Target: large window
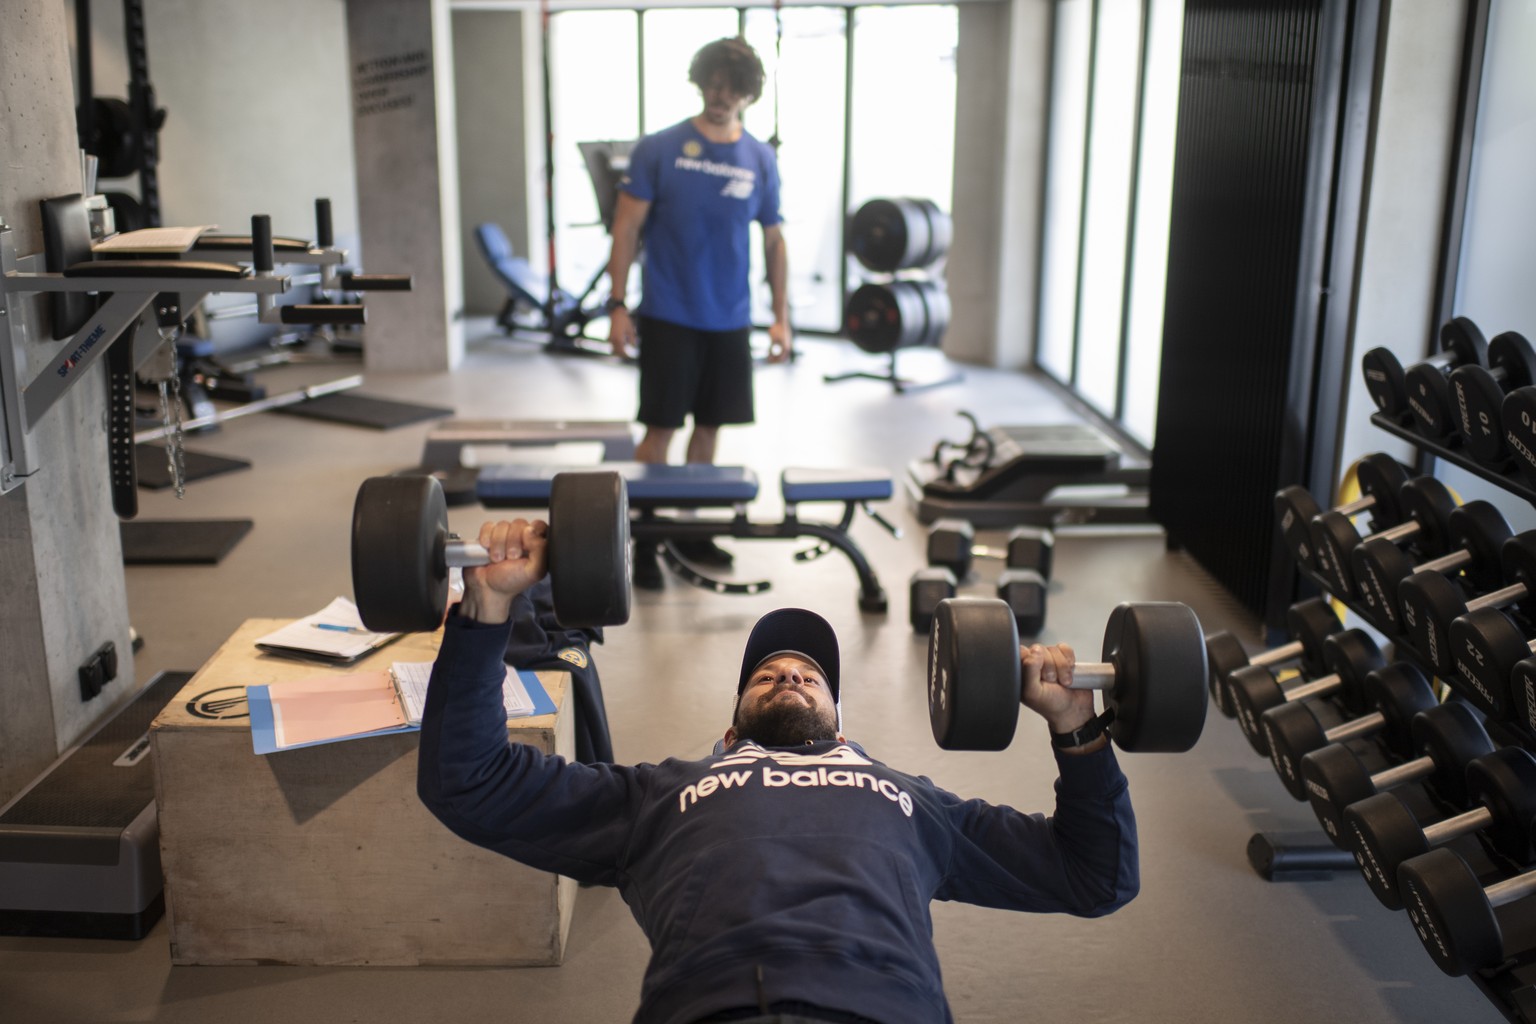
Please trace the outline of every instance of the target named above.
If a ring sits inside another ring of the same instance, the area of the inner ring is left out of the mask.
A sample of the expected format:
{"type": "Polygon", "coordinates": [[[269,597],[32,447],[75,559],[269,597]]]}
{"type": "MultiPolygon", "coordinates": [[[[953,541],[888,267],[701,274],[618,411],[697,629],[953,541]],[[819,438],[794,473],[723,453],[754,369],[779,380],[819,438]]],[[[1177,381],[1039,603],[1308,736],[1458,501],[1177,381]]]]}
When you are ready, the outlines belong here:
{"type": "Polygon", "coordinates": [[[1154,439],[1178,79],[1182,42],[1183,0],[1057,0],[1056,9],[1037,364],[1073,389],[1085,400],[1149,447],[1154,439]]]}
{"type": "MultiPolygon", "coordinates": [[[[785,237],[789,248],[792,318],[797,331],[837,333],[841,326],[845,279],[843,228],[848,214],[866,199],[881,195],[928,197],[947,210],[951,205],[955,112],[955,52],[959,21],[954,5],[904,4],[891,7],[785,6],[780,9],[686,6],[671,9],[560,11],[551,15],[551,84],[555,164],[556,263],[562,288],[578,292],[605,265],[609,249],[577,141],[636,138],[697,114],[701,100],[687,73],[693,53],[709,40],[743,34],[758,52],[767,72],[764,95],[743,117],[747,130],[764,141],[777,136],[785,237]]],[[[752,245],[753,316],[763,326],[771,316],[759,237],[755,229],[752,245]]]]}

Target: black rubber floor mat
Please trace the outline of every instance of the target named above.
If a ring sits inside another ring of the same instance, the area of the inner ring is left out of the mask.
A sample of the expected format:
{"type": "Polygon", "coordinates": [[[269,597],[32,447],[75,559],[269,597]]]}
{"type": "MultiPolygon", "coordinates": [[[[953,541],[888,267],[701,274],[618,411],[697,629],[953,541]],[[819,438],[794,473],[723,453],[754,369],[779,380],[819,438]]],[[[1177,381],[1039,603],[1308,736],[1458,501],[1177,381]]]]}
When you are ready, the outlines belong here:
{"type": "MultiPolygon", "coordinates": [[[[163,444],[145,443],[136,446],[136,469],[138,486],[143,489],[158,490],[169,488],[174,482],[170,473],[166,451],[163,444]]],[[[183,449],[183,468],[185,481],[189,482],[224,473],[250,468],[250,461],[183,449]]]]}
{"type": "Polygon", "coordinates": [[[120,523],[124,563],[130,565],[218,564],[253,527],[253,520],[133,520],[120,523]]]}
{"type": "Polygon", "coordinates": [[[420,405],[347,393],[334,393],[272,410],[278,413],[382,430],[386,430],[425,421],[454,415],[454,409],[420,405]]]}

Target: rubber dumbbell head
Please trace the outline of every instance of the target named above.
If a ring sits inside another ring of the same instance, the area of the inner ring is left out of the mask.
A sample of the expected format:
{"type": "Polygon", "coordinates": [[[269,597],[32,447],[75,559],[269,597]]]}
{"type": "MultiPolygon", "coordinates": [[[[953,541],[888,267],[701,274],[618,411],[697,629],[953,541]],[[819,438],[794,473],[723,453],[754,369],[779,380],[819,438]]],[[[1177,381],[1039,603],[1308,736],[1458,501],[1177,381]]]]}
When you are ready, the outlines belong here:
{"type": "Polygon", "coordinates": [[[1409,408],[1418,432],[1431,440],[1448,442],[1456,436],[1456,427],[1447,375],[1459,366],[1483,364],[1487,357],[1487,342],[1475,323],[1464,317],[1457,317],[1442,325],[1440,332],[1441,353],[1408,368],[1405,372],[1405,383],[1409,408]]]}
{"type": "Polygon", "coordinates": [[[1267,756],[1269,751],[1260,717],[1271,708],[1298,701],[1338,694],[1347,708],[1357,712],[1364,710],[1363,686],[1365,676],[1384,664],[1380,650],[1368,634],[1358,629],[1349,629],[1327,637],[1323,642],[1324,660],[1330,673],[1288,690],[1283,688],[1273,672],[1264,667],[1252,666],[1233,672],[1228,681],[1239,725],[1250,744],[1257,753],[1267,756]]]}
{"type": "Polygon", "coordinates": [[[1450,623],[1458,617],[1481,608],[1502,608],[1529,602],[1536,584],[1536,531],[1525,531],[1510,538],[1501,547],[1504,586],[1497,590],[1467,599],[1457,584],[1437,573],[1417,573],[1402,581],[1398,589],[1398,601],[1404,627],[1403,635],[1436,674],[1444,677],[1450,675],[1455,666],[1449,634],[1450,623]]]}
{"type": "Polygon", "coordinates": [[[1317,553],[1317,568],[1329,591],[1340,597],[1348,597],[1356,592],[1353,578],[1351,556],[1364,539],[1380,539],[1398,545],[1412,543],[1423,555],[1431,557],[1444,553],[1450,546],[1449,518],[1456,505],[1454,498],[1444,484],[1431,476],[1419,476],[1405,483],[1399,492],[1400,522],[1363,539],[1351,519],[1337,512],[1322,512],[1311,524],[1314,549],[1317,553]]]}
{"type": "Polygon", "coordinates": [[[940,602],[955,595],[957,587],[957,582],[951,570],[942,566],[929,566],[914,573],[909,582],[909,620],[915,632],[927,633],[931,627],[934,613],[940,602]]]}
{"type": "Polygon", "coordinates": [[[1401,865],[1399,885],[1410,920],[1427,952],[1444,973],[1455,976],[1497,966],[1507,959],[1503,933],[1495,909],[1536,893],[1536,870],[1516,875],[1486,887],[1463,859],[1449,849],[1440,848],[1412,859],[1401,865]]]}
{"type": "Polygon", "coordinates": [[[1006,554],[1006,564],[1009,569],[1032,569],[1048,582],[1052,577],[1055,539],[1053,531],[1046,528],[1027,526],[1019,526],[1010,531],[1007,541],[1006,554]]]}
{"type": "Polygon", "coordinates": [[[1047,585],[1045,578],[1033,569],[1007,569],[1000,575],[996,589],[998,598],[1008,605],[1014,615],[1020,636],[1036,637],[1043,631],[1046,617],[1047,585]]]}
{"type": "Polygon", "coordinates": [[[1411,722],[1416,715],[1438,705],[1436,696],[1428,681],[1418,669],[1406,662],[1396,662],[1366,674],[1364,687],[1371,711],[1326,729],[1306,702],[1295,702],[1271,709],[1263,715],[1261,722],[1272,765],[1288,792],[1298,801],[1308,798],[1301,770],[1302,757],[1316,750],[1352,739],[1375,736],[1389,749],[1401,752],[1411,748],[1411,722]]]}
{"type": "Polygon", "coordinates": [[[1497,718],[1509,716],[1511,704],[1511,681],[1516,664],[1536,653],[1536,644],[1503,612],[1495,608],[1481,608],[1452,621],[1449,634],[1455,673],[1450,682],[1475,706],[1487,715],[1497,718]]]}
{"type": "MultiPolygon", "coordinates": [[[[1335,507],[1333,511],[1349,516],[1369,510],[1374,526],[1383,529],[1402,521],[1397,495],[1409,478],[1407,470],[1386,453],[1374,453],[1361,458],[1356,470],[1362,497],[1335,507]]],[[[1274,500],[1276,520],[1286,545],[1297,565],[1315,571],[1319,570],[1310,527],[1311,521],[1324,511],[1306,488],[1299,485],[1290,485],[1277,492],[1274,500]]]]}
{"type": "Polygon", "coordinates": [[[1411,783],[1422,783],[1436,796],[1453,807],[1466,805],[1465,769],[1468,762],[1495,749],[1476,714],[1464,702],[1446,702],[1416,715],[1411,724],[1412,741],[1418,756],[1374,774],[1367,769],[1358,755],[1345,744],[1332,744],[1310,752],[1301,758],[1301,775],[1308,798],[1321,827],[1337,847],[1347,848],[1343,818],[1345,808],[1366,798],[1411,783]]]}
{"type": "Polygon", "coordinates": [[[974,528],[969,521],[956,518],[942,518],[935,521],[930,527],[927,539],[927,561],[930,566],[939,566],[949,569],[954,575],[957,581],[964,580],[969,573],[973,558],[974,528]]]}
{"type": "Polygon", "coordinates": [[[1415,565],[1409,554],[1390,540],[1375,538],[1364,541],[1350,556],[1356,597],[1365,605],[1365,612],[1387,632],[1395,634],[1401,630],[1402,618],[1397,596],[1401,581],[1418,572],[1435,572],[1445,575],[1462,574],[1465,581],[1476,591],[1489,591],[1499,588],[1503,579],[1501,547],[1512,535],[1508,522],[1492,503],[1476,499],[1454,509],[1446,520],[1451,545],[1448,553],[1415,565]]]}
{"type": "Polygon", "coordinates": [[[1209,690],[1218,710],[1229,719],[1236,713],[1227,685],[1228,677],[1238,669],[1251,665],[1272,667],[1300,659],[1303,673],[1320,676],[1326,672],[1322,649],[1322,639],[1343,629],[1343,624],[1327,601],[1320,598],[1310,598],[1292,605],[1287,611],[1288,632],[1294,638],[1288,643],[1249,656],[1238,639],[1228,631],[1216,631],[1206,638],[1209,690]]]}
{"type": "Polygon", "coordinates": [[[1458,366],[1448,377],[1455,421],[1463,446],[1473,459],[1486,466],[1502,469],[1511,460],[1502,420],[1502,408],[1506,395],[1515,389],[1536,384],[1536,351],[1522,334],[1511,331],[1496,336],[1488,342],[1487,367],[1473,364],[1458,366]]]}
{"type": "Polygon", "coordinates": [[[1471,761],[1466,768],[1469,810],[1423,827],[1396,793],[1379,793],[1345,809],[1344,828],[1363,876],[1379,902],[1391,909],[1402,908],[1398,869],[1406,861],[1459,838],[1479,832],[1490,846],[1508,859],[1525,864],[1532,860],[1532,826],[1536,819],[1536,758],[1520,747],[1502,747],[1471,761]]]}

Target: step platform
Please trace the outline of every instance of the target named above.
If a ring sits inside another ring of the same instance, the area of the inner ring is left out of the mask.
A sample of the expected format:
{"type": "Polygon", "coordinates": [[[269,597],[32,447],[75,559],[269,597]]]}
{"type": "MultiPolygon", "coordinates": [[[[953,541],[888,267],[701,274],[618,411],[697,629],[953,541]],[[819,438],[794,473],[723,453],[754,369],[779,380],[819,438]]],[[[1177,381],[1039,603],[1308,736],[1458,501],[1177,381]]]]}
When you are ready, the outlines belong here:
{"type": "Polygon", "coordinates": [[[993,426],[984,431],[992,453],[983,466],[950,466],[927,459],[910,462],[904,487],[920,521],[927,524],[941,518],[961,518],[983,528],[1028,525],[1051,527],[1073,524],[1149,524],[1147,501],[1150,466],[1127,455],[1111,437],[1087,424],[993,426]]]}
{"type": "Polygon", "coordinates": [[[151,721],[191,678],[191,673],[160,673],[138,696],[82,743],[65,754],[0,812],[0,935],[138,940],[144,937],[164,913],[163,883],[149,733],[151,721]]]}

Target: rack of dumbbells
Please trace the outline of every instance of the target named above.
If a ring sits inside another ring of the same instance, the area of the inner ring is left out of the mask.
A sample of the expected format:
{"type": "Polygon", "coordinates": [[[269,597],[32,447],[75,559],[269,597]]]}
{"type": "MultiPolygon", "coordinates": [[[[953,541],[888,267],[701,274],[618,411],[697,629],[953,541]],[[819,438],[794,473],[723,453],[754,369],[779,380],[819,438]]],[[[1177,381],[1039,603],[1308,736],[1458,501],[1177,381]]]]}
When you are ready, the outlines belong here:
{"type": "MultiPolygon", "coordinates": [[[[1366,629],[1345,629],[1335,605],[1317,597],[1293,605],[1286,618],[1292,642],[1251,656],[1227,633],[1207,637],[1212,698],[1220,711],[1236,720],[1255,750],[1268,755],[1284,787],[1298,800],[1309,800],[1329,841],[1349,854],[1374,895],[1388,908],[1401,909],[1435,964],[1448,975],[1468,975],[1511,1022],[1536,1023],[1536,815],[1536,530],[1513,533],[1497,505],[1479,499],[1460,505],[1437,479],[1411,472],[1380,452],[1356,464],[1360,498],[1324,511],[1304,488],[1289,487],[1276,494],[1276,518],[1299,572],[1389,641],[1383,649],[1366,629]]],[[[1526,339],[1510,331],[1487,342],[1473,322],[1458,317],[1440,330],[1443,353],[1405,370],[1390,352],[1377,348],[1362,358],[1366,384],[1377,406],[1374,425],[1527,501],[1536,502],[1536,358],[1526,339]]]]}
{"type": "Polygon", "coordinates": [[[1019,525],[1008,534],[1005,545],[1000,548],[976,542],[973,524],[961,518],[940,518],[930,525],[926,547],[927,567],[916,572],[909,581],[909,619],[915,632],[928,634],[939,602],[956,594],[979,575],[974,568],[982,562],[1004,562],[994,584],[996,595],[1011,608],[1021,637],[1034,637],[1044,629],[1047,594],[1054,555],[1054,535],[1049,529],[1019,525]]]}

